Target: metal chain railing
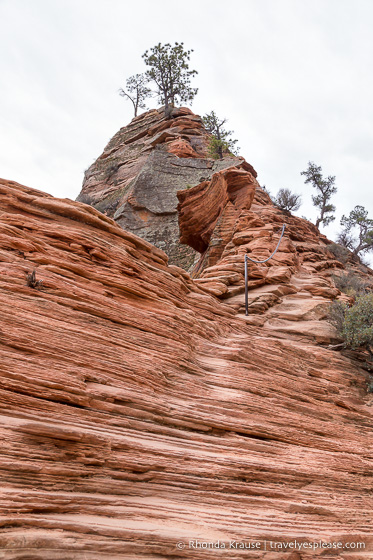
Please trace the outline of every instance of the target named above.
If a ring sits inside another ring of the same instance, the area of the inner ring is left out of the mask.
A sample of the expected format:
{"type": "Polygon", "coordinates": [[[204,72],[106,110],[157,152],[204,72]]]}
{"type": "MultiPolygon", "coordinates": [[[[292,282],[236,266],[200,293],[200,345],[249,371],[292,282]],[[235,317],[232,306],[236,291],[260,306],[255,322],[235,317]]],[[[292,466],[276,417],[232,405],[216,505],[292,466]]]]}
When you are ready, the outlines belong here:
{"type": "Polygon", "coordinates": [[[259,264],[264,263],[268,261],[275,255],[279,248],[285,229],[286,225],[284,222],[282,229],[281,235],[276,247],[272,254],[266,259],[264,260],[257,260],[251,259],[246,253],[245,256],[245,315],[248,316],[248,272],[247,261],[249,260],[254,263],[259,264]]]}

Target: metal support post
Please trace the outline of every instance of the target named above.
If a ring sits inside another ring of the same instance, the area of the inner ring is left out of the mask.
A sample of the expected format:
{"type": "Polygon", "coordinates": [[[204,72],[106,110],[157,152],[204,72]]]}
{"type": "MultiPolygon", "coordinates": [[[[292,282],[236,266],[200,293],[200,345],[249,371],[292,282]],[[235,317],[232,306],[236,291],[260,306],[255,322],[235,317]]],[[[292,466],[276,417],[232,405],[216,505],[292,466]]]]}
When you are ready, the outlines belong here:
{"type": "Polygon", "coordinates": [[[248,271],[247,256],[245,253],[245,315],[248,316],[248,271]]]}

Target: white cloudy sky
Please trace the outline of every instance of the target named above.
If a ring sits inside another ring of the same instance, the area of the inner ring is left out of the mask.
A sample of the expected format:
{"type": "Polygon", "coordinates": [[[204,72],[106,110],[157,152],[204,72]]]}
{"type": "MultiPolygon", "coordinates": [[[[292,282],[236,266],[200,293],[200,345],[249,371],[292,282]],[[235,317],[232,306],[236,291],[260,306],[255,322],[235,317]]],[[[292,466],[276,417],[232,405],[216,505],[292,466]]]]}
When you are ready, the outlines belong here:
{"type": "Polygon", "coordinates": [[[199,72],[193,84],[200,89],[191,109],[200,114],[214,109],[219,115],[227,117],[241,148],[241,154],[258,170],[258,180],[275,194],[280,187],[288,187],[303,195],[304,204],[298,213],[314,219],[317,211],[311,205],[311,193],[300,174],[310,160],[322,166],[325,175],[335,175],[338,193],[335,197],[338,221],[323,231],[333,239],[340,217],[358,204],[365,205],[373,218],[373,191],[370,183],[373,173],[373,76],[372,72],[373,40],[373,2],[369,0],[239,0],[230,3],[219,0],[189,0],[184,3],[166,0],[0,0],[0,77],[0,176],[49,192],[58,197],[76,198],[80,190],[84,171],[102,151],[109,138],[132,118],[131,104],[118,95],[118,88],[125,85],[125,78],[144,69],[141,53],[158,43],[183,41],[186,47],[194,49],[190,66],[199,72]]]}

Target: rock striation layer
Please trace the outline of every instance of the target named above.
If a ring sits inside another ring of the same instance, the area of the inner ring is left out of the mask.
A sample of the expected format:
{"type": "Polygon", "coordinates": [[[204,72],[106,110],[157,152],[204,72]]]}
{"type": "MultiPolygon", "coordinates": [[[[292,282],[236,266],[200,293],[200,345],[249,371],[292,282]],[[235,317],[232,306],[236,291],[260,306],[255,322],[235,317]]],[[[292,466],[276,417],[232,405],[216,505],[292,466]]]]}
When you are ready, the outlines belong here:
{"type": "MultiPolygon", "coordinates": [[[[222,253],[214,265],[207,262],[195,281],[182,269],[168,264],[166,253],[118,226],[113,220],[89,206],[67,200],[60,200],[10,181],[0,181],[0,291],[1,421],[0,558],[4,560],[129,560],[238,558],[300,560],[312,558],[343,560],[372,558],[373,500],[372,397],[366,394],[366,373],[355,359],[330,347],[333,331],[325,332],[325,304],[339,295],[328,272],[339,265],[328,252],[327,240],[306,221],[287,216],[287,234],[274,263],[250,268],[250,317],[242,315],[242,255],[248,251],[254,257],[266,256],[273,248],[284,216],[271,206],[266,194],[257,188],[254,197],[247,176],[237,167],[216,178],[220,216],[228,205],[240,210],[230,242],[222,236],[222,253]],[[309,545],[320,541],[341,543],[341,547],[327,550],[309,545]],[[231,547],[230,543],[260,543],[252,550],[231,547]],[[224,197],[223,184],[231,192],[235,183],[237,197],[224,197]],[[297,551],[288,547],[295,539],[305,546],[297,551]],[[35,270],[36,285],[28,275],[35,270]]],[[[195,231],[206,244],[217,238],[215,215],[206,235],[205,222],[195,231]]],[[[189,190],[199,209],[198,192],[209,198],[208,186],[189,190]]],[[[189,202],[184,198],[184,216],[189,217],[189,202]]]]}
{"type": "Polygon", "coordinates": [[[121,227],[138,235],[165,251],[169,258],[171,264],[176,264],[188,269],[194,261],[196,252],[186,245],[179,243],[179,236],[176,191],[191,187],[211,178],[216,171],[243,164],[243,158],[228,156],[221,160],[215,160],[208,157],[208,146],[211,135],[205,129],[201,118],[186,108],[175,108],[167,118],[163,109],[149,111],[133,119],[129,125],[123,128],[110,140],[103,153],[90,167],[85,174],[82,190],[77,200],[91,205],[115,220],[121,227]]]}

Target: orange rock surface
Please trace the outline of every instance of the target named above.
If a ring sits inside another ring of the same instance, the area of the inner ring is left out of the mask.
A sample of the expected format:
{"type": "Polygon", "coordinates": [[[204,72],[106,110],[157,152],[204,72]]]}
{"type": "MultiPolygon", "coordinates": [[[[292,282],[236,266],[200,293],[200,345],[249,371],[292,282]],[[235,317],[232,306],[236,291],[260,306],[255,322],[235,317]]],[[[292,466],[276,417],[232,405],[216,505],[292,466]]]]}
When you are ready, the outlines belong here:
{"type": "Polygon", "coordinates": [[[327,250],[327,241],[310,223],[278,212],[260,188],[251,189],[255,181],[251,172],[234,168],[211,179],[219,190],[216,212],[208,225],[201,217],[193,235],[189,227],[193,196],[200,213],[205,210],[200,196],[210,197],[208,185],[196,187],[181,196],[187,233],[209,246],[218,236],[219,215],[225,219],[232,239],[221,235],[221,253],[213,266],[202,260],[194,281],[180,268],[168,265],[165,253],[122,228],[92,207],[68,200],[60,200],[9,181],[0,181],[0,325],[2,446],[1,461],[0,558],[6,560],[41,560],[226,559],[302,560],[306,558],[371,559],[373,552],[372,490],[373,476],[372,435],[372,397],[366,394],[366,373],[354,358],[332,349],[337,336],[325,319],[325,307],[338,293],[329,274],[341,266],[327,250]],[[243,316],[243,255],[264,258],[274,249],[283,220],[287,223],[286,235],[275,258],[266,265],[250,265],[250,316],[243,316]],[[343,544],[334,550],[312,549],[312,543],[321,541],[343,544]],[[27,286],[26,276],[34,270],[39,286],[27,286]],[[230,543],[259,543],[258,548],[246,550],[230,543]],[[225,287],[224,302],[214,296],[221,284],[225,287]],[[224,212],[231,204],[235,220],[229,221],[224,212]],[[295,540],[304,547],[297,551],[289,546],[295,540]],[[365,544],[357,553],[350,543],[365,544]]]}
{"type": "Polygon", "coordinates": [[[205,255],[204,261],[210,265],[215,264],[219,259],[226,244],[231,241],[236,222],[244,209],[250,209],[255,194],[257,183],[253,174],[243,168],[243,163],[239,162],[236,166],[225,169],[214,174],[210,181],[205,181],[190,189],[178,192],[179,203],[178,207],[180,232],[180,242],[187,244],[202,254],[208,250],[208,256],[205,255]],[[216,239],[212,238],[214,233],[216,239]]]}

